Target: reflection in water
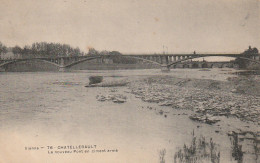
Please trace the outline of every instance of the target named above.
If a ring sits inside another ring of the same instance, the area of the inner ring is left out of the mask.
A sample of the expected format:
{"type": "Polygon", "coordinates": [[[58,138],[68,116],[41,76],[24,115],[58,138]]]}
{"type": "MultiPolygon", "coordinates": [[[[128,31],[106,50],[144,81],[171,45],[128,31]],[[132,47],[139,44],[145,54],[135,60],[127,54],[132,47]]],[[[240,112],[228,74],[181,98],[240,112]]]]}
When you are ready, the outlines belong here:
{"type": "Polygon", "coordinates": [[[220,153],[218,149],[216,144],[213,141],[211,137],[209,143],[204,136],[200,136],[199,139],[194,135],[194,131],[193,130],[192,136],[192,140],[190,146],[184,144],[184,147],[174,154],[174,163],[205,163],[203,162],[219,163],[220,161],[220,153]]]}

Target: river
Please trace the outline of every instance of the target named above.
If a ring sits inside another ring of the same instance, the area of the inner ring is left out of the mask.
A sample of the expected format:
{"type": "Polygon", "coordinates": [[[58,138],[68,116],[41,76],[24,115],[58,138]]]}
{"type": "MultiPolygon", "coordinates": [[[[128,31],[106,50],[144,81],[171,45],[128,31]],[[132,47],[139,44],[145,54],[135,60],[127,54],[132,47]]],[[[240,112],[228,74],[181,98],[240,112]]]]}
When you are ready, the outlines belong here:
{"type": "MultiPolygon", "coordinates": [[[[127,87],[107,88],[88,88],[84,87],[88,82],[88,77],[92,75],[103,75],[105,80],[110,80],[126,78],[133,79],[141,78],[145,76],[162,75],[170,75],[185,78],[199,78],[219,80],[226,80],[227,77],[234,76],[228,72],[236,70],[228,69],[213,69],[210,71],[201,71],[198,69],[179,69],[173,70],[169,73],[163,73],[159,70],[152,70],[85,71],[64,72],[66,73],[49,72],[0,73],[0,130],[1,128],[0,141],[1,146],[0,153],[0,162],[114,162],[124,162],[128,163],[139,162],[146,163],[159,162],[159,151],[166,149],[165,162],[173,162],[174,154],[178,148],[182,148],[185,142],[188,144],[191,140],[191,133],[195,130],[196,134],[201,134],[208,138],[212,137],[216,144],[218,144],[221,154],[221,162],[235,162],[231,156],[231,149],[230,141],[226,133],[215,133],[216,129],[222,131],[218,125],[212,125],[202,124],[192,121],[188,118],[190,111],[184,110],[175,110],[154,104],[144,102],[129,93],[127,87]],[[71,145],[71,146],[82,145],[96,145],[97,152],[93,153],[87,153],[51,154],[52,150],[50,146],[55,147],[71,145]],[[116,89],[117,93],[127,96],[127,102],[122,104],[114,103],[110,101],[101,102],[96,100],[96,96],[102,94],[110,94],[112,89],[116,89]],[[149,107],[160,107],[165,110],[171,110],[171,113],[167,118],[156,114],[148,109],[142,109],[149,107]],[[29,147],[39,147],[40,149],[32,150],[28,150],[29,147]],[[102,152],[103,149],[108,150],[115,150],[111,153],[107,152],[102,152]]],[[[233,121],[242,126],[247,123],[234,119],[228,122],[222,121],[222,128],[232,128],[233,121]]]]}

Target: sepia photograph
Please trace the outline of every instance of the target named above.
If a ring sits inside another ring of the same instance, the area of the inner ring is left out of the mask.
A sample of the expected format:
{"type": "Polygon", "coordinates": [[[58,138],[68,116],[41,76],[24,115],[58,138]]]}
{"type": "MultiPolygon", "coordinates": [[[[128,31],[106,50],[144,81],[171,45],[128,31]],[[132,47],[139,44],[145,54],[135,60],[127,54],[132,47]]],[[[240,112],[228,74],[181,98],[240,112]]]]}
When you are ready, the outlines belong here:
{"type": "Polygon", "coordinates": [[[260,163],[260,14],[260,0],[0,0],[0,163],[260,163]]]}

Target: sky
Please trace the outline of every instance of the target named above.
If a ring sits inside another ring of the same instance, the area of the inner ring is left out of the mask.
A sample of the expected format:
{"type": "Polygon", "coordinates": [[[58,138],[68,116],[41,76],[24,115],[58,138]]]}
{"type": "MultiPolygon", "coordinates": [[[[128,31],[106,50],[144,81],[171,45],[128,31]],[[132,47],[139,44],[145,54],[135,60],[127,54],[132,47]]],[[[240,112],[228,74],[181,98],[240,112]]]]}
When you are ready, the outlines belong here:
{"type": "Polygon", "coordinates": [[[7,46],[18,46],[30,45],[34,42],[56,42],[69,44],[74,47],[78,47],[82,50],[86,52],[92,47],[98,50],[119,51],[126,54],[139,53],[161,53],[164,51],[170,53],[192,53],[195,49],[197,53],[241,53],[250,46],[260,48],[260,0],[43,0],[0,0],[0,41],[7,46]]]}

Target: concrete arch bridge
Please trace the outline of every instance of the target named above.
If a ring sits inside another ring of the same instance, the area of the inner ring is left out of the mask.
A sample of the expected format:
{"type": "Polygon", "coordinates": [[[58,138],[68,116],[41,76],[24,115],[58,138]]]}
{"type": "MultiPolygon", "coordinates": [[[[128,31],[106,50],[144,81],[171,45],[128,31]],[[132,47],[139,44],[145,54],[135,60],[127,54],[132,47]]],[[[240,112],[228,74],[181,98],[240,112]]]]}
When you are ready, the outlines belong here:
{"type": "MultiPolygon", "coordinates": [[[[213,56],[226,57],[239,58],[247,60],[251,62],[259,63],[260,65],[259,54],[250,54],[250,56],[245,54],[125,54],[123,55],[97,55],[89,56],[91,55],[84,56],[80,56],[58,57],[46,57],[32,58],[14,59],[10,59],[0,60],[0,69],[1,71],[5,71],[5,70],[8,65],[20,62],[33,61],[42,61],[38,63],[40,64],[43,63],[57,67],[60,71],[65,71],[73,66],[83,62],[96,59],[99,60],[99,63],[105,63],[110,60],[114,57],[119,57],[117,56],[123,57],[130,58],[159,65],[161,66],[162,71],[169,71],[170,67],[177,68],[177,65],[181,63],[183,65],[187,67],[193,68],[192,64],[197,63],[190,60],[197,58],[211,57],[213,56]]],[[[203,64],[197,68],[203,68],[203,64]]],[[[210,65],[206,67],[212,67],[214,64],[210,65]]],[[[231,61],[230,64],[234,64],[231,61]]]]}

